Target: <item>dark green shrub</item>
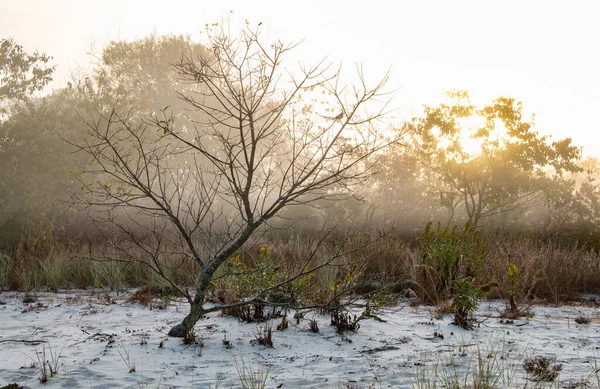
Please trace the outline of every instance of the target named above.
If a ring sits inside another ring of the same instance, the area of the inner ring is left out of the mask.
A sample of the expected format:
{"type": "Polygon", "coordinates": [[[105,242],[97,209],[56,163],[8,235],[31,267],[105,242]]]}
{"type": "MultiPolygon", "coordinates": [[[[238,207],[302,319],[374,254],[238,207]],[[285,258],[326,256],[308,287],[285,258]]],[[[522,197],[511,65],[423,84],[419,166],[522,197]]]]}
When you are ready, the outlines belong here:
{"type": "Polygon", "coordinates": [[[448,298],[449,290],[453,282],[465,277],[478,277],[487,259],[486,239],[480,236],[479,231],[468,222],[460,229],[456,226],[450,229],[447,227],[443,229],[438,221],[436,230],[432,229],[432,222],[429,222],[423,233],[418,239],[420,250],[420,270],[418,276],[418,281],[424,294],[423,298],[427,302],[437,304],[448,298]]]}
{"type": "MultiPolygon", "coordinates": [[[[277,269],[273,263],[269,246],[264,245],[260,250],[257,258],[250,267],[238,256],[234,256],[224,269],[233,277],[224,278],[220,285],[221,293],[221,299],[223,303],[227,304],[259,293],[263,290],[275,284],[277,280],[277,269]]],[[[236,317],[241,321],[246,322],[265,321],[270,315],[265,315],[264,309],[264,305],[259,303],[232,308],[223,311],[223,314],[236,317]]]]}
{"type": "Polygon", "coordinates": [[[466,277],[458,281],[454,281],[455,294],[451,305],[451,309],[454,314],[453,324],[465,329],[472,329],[474,320],[473,315],[477,310],[482,297],[483,297],[488,293],[498,284],[494,283],[489,283],[485,285],[477,287],[473,285],[471,277],[466,277]]]}

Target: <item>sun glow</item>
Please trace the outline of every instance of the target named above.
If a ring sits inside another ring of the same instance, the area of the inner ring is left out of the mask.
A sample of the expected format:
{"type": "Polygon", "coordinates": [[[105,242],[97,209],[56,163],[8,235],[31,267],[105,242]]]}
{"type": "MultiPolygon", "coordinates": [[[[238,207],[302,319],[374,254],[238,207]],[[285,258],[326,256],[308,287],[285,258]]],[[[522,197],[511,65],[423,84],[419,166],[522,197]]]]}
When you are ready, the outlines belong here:
{"type": "Polygon", "coordinates": [[[457,121],[461,130],[457,137],[457,139],[463,151],[470,157],[476,157],[482,153],[482,148],[486,138],[476,136],[478,130],[484,126],[485,122],[485,118],[479,115],[469,116],[470,117],[461,118],[457,121]]]}
{"type": "Polygon", "coordinates": [[[461,118],[457,120],[460,131],[453,140],[459,144],[463,154],[468,159],[474,158],[482,154],[486,149],[488,153],[493,152],[492,148],[501,147],[509,139],[505,125],[500,119],[493,119],[493,124],[488,135],[482,135],[477,133],[486,126],[486,119],[482,116],[474,115],[469,117],[461,118]]]}

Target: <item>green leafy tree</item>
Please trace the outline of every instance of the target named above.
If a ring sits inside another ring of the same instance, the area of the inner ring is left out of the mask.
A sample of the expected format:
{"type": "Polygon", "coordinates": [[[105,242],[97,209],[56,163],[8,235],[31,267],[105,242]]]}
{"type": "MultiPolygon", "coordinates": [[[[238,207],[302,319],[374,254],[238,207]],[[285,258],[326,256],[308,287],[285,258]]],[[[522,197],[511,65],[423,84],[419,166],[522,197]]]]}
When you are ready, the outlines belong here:
{"type": "MultiPolygon", "coordinates": [[[[107,106],[113,106],[117,103],[122,106],[140,115],[161,110],[166,106],[170,106],[173,112],[178,112],[184,105],[179,97],[184,87],[175,69],[172,65],[183,57],[197,57],[206,55],[206,49],[201,45],[192,41],[189,37],[178,35],[172,35],[162,36],[153,35],[133,41],[112,41],[105,46],[98,57],[99,61],[94,69],[92,77],[87,79],[92,82],[97,94],[106,100],[110,98],[113,102],[107,102],[107,106]]],[[[184,115],[178,115],[178,121],[184,118],[184,115]]],[[[189,83],[185,86],[194,86],[189,83]]]]}
{"type": "Polygon", "coordinates": [[[74,187],[75,181],[66,175],[72,165],[71,158],[65,145],[55,131],[59,128],[72,129],[69,125],[81,128],[79,121],[61,96],[54,95],[33,102],[26,107],[22,106],[13,107],[11,117],[0,123],[0,133],[2,137],[0,144],[0,207],[0,246],[12,247],[21,242],[28,244],[40,243],[60,234],[63,229],[58,219],[65,212],[66,204],[60,205],[60,198],[68,198],[69,190],[74,187]]]}
{"type": "Polygon", "coordinates": [[[55,70],[55,66],[46,66],[52,57],[36,51],[34,54],[30,55],[24,51],[22,46],[17,44],[13,39],[6,39],[4,38],[0,40],[0,101],[3,105],[8,100],[12,99],[21,100],[29,100],[34,93],[43,89],[52,79],[52,74],[55,70]]]}
{"type": "Polygon", "coordinates": [[[598,237],[600,229],[600,161],[595,158],[587,158],[579,162],[580,171],[571,174],[564,180],[549,180],[545,192],[545,207],[540,210],[543,232],[548,235],[566,234],[577,240],[578,244],[590,246],[596,249],[600,248],[600,241],[598,237]]]}
{"type": "Polygon", "coordinates": [[[42,187],[53,178],[52,169],[56,167],[57,162],[42,159],[48,150],[53,148],[53,144],[49,142],[47,130],[40,121],[34,101],[34,94],[44,88],[51,80],[55,67],[47,65],[51,57],[45,54],[36,52],[31,55],[27,53],[13,39],[0,39],[0,167],[0,241],[0,245],[12,244],[20,240],[26,233],[48,231],[50,227],[45,216],[47,203],[39,194],[42,187]],[[32,175],[32,166],[37,174],[32,175]]]}
{"type": "Polygon", "coordinates": [[[413,142],[419,149],[422,163],[438,175],[443,186],[438,188],[442,204],[452,209],[462,205],[469,219],[477,226],[483,218],[522,208],[541,196],[545,180],[552,178],[561,178],[564,172],[578,171],[577,162],[580,158],[580,149],[572,145],[570,138],[551,142],[549,137],[540,135],[535,131],[533,122],[525,119],[521,103],[512,98],[500,97],[481,107],[472,104],[466,92],[449,92],[450,104],[441,104],[436,107],[424,106],[424,116],[415,118],[407,124],[407,128],[413,135],[413,142]]]}
{"type": "MultiPolygon", "coordinates": [[[[43,97],[34,97],[34,93],[41,90],[50,80],[53,68],[44,68],[50,57],[44,54],[27,55],[14,41],[2,40],[0,60],[0,97],[6,118],[0,122],[0,221],[0,245],[13,246],[19,242],[38,243],[61,236],[80,236],[84,230],[77,222],[86,218],[67,211],[69,195],[79,187],[73,169],[78,157],[73,152],[73,148],[62,139],[67,139],[71,142],[81,142],[86,126],[80,117],[90,117],[106,107],[119,106],[125,111],[134,111],[141,116],[167,105],[182,106],[174,88],[176,75],[171,63],[185,55],[194,55],[202,49],[184,36],[151,36],[130,42],[114,41],[105,46],[92,72],[82,73],[63,88],[43,97]]],[[[179,125],[185,124],[186,116],[177,117],[179,125]]]]}

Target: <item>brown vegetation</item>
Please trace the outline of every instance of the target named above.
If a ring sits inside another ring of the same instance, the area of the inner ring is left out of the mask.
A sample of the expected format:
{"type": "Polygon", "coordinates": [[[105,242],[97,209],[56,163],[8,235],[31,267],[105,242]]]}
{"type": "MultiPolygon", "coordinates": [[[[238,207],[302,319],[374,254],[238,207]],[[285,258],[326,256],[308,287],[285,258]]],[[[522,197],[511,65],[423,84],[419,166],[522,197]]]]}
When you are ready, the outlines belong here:
{"type": "MultiPolygon", "coordinates": [[[[582,293],[600,292],[600,257],[595,251],[578,247],[576,243],[564,243],[548,240],[497,235],[487,239],[487,262],[476,279],[479,286],[492,281],[499,284],[491,293],[490,297],[508,299],[511,293],[518,302],[525,304],[533,300],[555,303],[579,299],[582,293]],[[518,269],[518,286],[512,290],[507,271],[508,257],[518,269]]],[[[58,243],[49,248],[22,246],[0,257],[1,289],[29,292],[77,288],[120,292],[132,287],[141,288],[131,299],[147,304],[153,299],[176,294],[143,265],[137,263],[91,262],[86,258],[91,245],[66,245],[58,243]]],[[[386,236],[373,245],[348,254],[344,260],[348,265],[358,264],[353,285],[362,285],[371,281],[389,293],[404,295],[410,290],[423,301],[432,301],[427,291],[436,290],[432,279],[419,276],[421,251],[415,241],[408,238],[386,236]]],[[[274,236],[247,245],[240,256],[250,271],[258,265],[260,247],[268,246],[277,272],[293,271],[298,265],[297,259],[312,249],[308,239],[303,242],[301,237],[308,234],[290,237],[287,241],[274,236]]],[[[304,299],[304,302],[324,303],[328,301],[323,291],[331,290],[339,271],[334,269],[323,269],[289,290],[289,297],[295,292],[294,299],[304,299]]],[[[184,286],[190,286],[190,272],[194,265],[188,262],[181,263],[177,258],[164,258],[174,277],[184,286]]],[[[229,301],[233,285],[225,273],[214,282],[211,298],[221,301],[229,301]]],[[[318,255],[324,255],[336,246],[336,238],[331,236],[318,255]]],[[[111,251],[110,246],[97,246],[98,251],[111,251]]],[[[359,241],[365,238],[355,237],[359,241]]],[[[279,295],[272,298],[283,298],[279,295]]]]}

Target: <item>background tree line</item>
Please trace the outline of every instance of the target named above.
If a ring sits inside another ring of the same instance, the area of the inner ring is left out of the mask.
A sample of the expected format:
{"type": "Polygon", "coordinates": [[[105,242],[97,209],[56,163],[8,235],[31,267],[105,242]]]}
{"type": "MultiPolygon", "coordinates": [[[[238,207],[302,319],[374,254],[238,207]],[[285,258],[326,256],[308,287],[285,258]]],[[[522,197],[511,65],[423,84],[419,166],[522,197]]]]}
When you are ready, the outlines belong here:
{"type": "MultiPolygon", "coordinates": [[[[445,225],[460,224],[469,219],[483,229],[514,231],[535,231],[543,236],[553,235],[572,238],[583,244],[593,243],[599,224],[598,182],[599,164],[595,158],[581,159],[580,149],[571,144],[569,139],[555,140],[537,133],[532,120],[523,116],[521,104],[513,98],[501,97],[480,108],[471,103],[466,92],[449,93],[448,102],[435,107],[425,106],[423,115],[396,126],[396,131],[405,133],[402,143],[377,154],[377,173],[353,197],[315,207],[300,207],[288,211],[288,216],[303,215],[302,228],[320,228],[335,224],[365,228],[395,225],[409,235],[421,230],[427,222],[440,220],[445,225]],[[475,115],[482,119],[470,134],[479,140],[480,152],[472,156],[462,145],[462,120],[475,115]]],[[[19,244],[34,245],[55,240],[93,239],[94,230],[83,213],[73,211],[68,200],[80,188],[73,162],[83,162],[66,140],[82,139],[85,126],[83,119],[107,107],[119,106],[120,110],[142,118],[167,108],[178,116],[173,119],[182,128],[196,120],[186,109],[176,90],[181,81],[172,65],[185,53],[203,53],[206,48],[184,36],[152,36],[130,42],[112,41],[104,47],[91,72],[79,74],[62,88],[40,97],[39,93],[52,77],[51,57],[41,53],[28,54],[12,39],[3,39],[0,48],[0,105],[2,109],[0,129],[0,244],[6,251],[19,244]]]]}

